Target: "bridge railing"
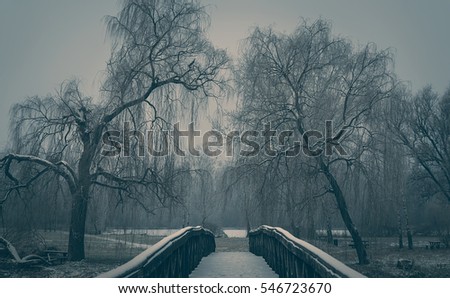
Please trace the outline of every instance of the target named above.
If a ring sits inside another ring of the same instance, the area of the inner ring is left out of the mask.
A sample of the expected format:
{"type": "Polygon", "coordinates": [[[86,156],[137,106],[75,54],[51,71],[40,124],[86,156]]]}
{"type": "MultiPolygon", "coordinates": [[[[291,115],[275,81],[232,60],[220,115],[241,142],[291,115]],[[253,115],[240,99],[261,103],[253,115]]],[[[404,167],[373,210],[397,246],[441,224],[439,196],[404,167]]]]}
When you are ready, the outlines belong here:
{"type": "Polygon", "coordinates": [[[212,232],[201,227],[186,227],[163,239],[140,254],[128,262],[110,271],[104,273],[98,276],[102,278],[124,278],[145,277],[166,278],[187,277],[199,263],[202,258],[215,251],[215,238],[212,232]]]}
{"type": "Polygon", "coordinates": [[[347,266],[318,248],[304,241],[293,236],[293,235],[281,228],[266,226],[261,226],[257,229],[249,232],[249,246],[250,252],[263,257],[271,268],[281,277],[289,277],[293,278],[300,277],[322,277],[326,278],[339,277],[345,277],[360,278],[365,276],[347,266]]]}

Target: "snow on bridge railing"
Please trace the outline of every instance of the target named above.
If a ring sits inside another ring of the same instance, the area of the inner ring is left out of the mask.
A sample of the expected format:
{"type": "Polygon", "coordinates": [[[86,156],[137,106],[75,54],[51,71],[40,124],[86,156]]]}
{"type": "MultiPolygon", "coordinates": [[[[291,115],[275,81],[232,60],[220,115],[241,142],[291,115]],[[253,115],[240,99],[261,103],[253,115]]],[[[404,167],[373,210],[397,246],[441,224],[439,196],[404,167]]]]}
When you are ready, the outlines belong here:
{"type": "Polygon", "coordinates": [[[366,277],[331,256],[318,248],[302,240],[295,237],[284,229],[276,227],[272,227],[263,225],[249,233],[249,244],[250,252],[263,257],[272,269],[281,277],[322,277],[327,278],[340,277],[361,278],[366,277]]]}
{"type": "Polygon", "coordinates": [[[112,270],[99,275],[100,278],[119,278],[142,277],[166,277],[170,278],[181,277],[188,277],[192,271],[199,263],[202,258],[215,251],[215,242],[214,233],[199,226],[197,227],[186,227],[166,237],[137,256],[128,262],[112,270]]]}

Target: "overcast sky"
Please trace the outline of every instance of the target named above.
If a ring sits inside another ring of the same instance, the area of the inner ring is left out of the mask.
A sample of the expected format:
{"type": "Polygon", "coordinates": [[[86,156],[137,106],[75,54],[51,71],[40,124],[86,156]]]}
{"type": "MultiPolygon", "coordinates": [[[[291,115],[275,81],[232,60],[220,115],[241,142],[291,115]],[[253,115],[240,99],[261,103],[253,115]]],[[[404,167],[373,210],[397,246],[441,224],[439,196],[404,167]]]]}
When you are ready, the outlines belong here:
{"type": "MultiPolygon", "coordinates": [[[[375,42],[379,48],[394,48],[396,55],[396,69],[401,80],[410,81],[414,91],[431,82],[438,92],[443,92],[450,82],[450,16],[450,1],[446,0],[421,1],[417,0],[384,0],[372,1],[350,0],[337,1],[303,0],[254,1],[236,0],[205,0],[211,15],[210,39],[219,47],[226,48],[230,54],[236,55],[239,42],[248,35],[250,29],[256,25],[265,26],[272,25],[278,31],[289,32],[298,24],[300,17],[312,20],[321,17],[332,21],[334,33],[351,39],[360,44],[375,42]]],[[[12,104],[35,94],[43,96],[54,91],[63,80],[76,77],[82,80],[85,93],[94,96],[109,54],[109,42],[105,38],[105,26],[102,19],[105,15],[115,14],[119,8],[117,0],[0,0],[0,147],[6,144],[7,138],[9,111],[12,104]]]]}

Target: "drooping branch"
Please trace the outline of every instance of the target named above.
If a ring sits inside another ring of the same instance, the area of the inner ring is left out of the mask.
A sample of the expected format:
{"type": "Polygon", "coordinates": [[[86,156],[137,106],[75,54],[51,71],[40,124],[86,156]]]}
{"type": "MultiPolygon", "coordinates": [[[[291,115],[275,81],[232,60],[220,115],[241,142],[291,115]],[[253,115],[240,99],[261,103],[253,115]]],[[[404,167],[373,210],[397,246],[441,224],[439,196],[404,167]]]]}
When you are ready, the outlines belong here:
{"type": "Polygon", "coordinates": [[[149,168],[147,168],[141,177],[123,177],[101,170],[98,171],[91,176],[92,183],[99,186],[127,193],[129,196],[134,198],[139,201],[143,198],[136,198],[139,193],[138,188],[142,188],[152,193],[160,202],[164,202],[167,197],[177,200],[177,197],[171,189],[171,185],[164,181],[160,175],[149,168]]]}
{"type": "Polygon", "coordinates": [[[112,121],[115,118],[121,113],[126,110],[132,107],[142,103],[147,100],[150,95],[156,88],[160,86],[160,83],[154,83],[154,81],[144,94],[140,97],[134,100],[125,103],[115,108],[112,112],[108,114],[103,117],[102,124],[105,125],[112,121]]]}
{"type": "Polygon", "coordinates": [[[69,188],[72,193],[75,193],[77,189],[77,185],[78,181],[74,171],[67,163],[62,161],[55,163],[49,161],[35,156],[15,154],[11,153],[0,159],[0,168],[4,169],[6,175],[12,182],[13,180],[14,185],[11,189],[17,189],[22,188],[28,186],[37,179],[45,173],[49,171],[52,171],[57,174],[64,178],[64,179],[68,184],[69,188]],[[39,165],[45,167],[31,178],[24,183],[20,183],[18,179],[12,174],[10,168],[14,160],[19,163],[23,162],[27,162],[39,165]]]}

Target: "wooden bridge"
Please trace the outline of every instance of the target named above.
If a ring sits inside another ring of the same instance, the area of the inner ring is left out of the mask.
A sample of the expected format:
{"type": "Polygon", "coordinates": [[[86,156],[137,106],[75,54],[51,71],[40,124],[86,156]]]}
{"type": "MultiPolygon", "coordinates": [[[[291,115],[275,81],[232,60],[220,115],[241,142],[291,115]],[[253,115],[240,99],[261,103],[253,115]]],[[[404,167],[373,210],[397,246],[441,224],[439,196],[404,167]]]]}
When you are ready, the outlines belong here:
{"type": "Polygon", "coordinates": [[[105,277],[122,278],[131,277],[165,278],[190,277],[276,277],[323,277],[328,278],[341,277],[360,278],[365,276],[352,269],[311,244],[295,237],[283,229],[267,226],[262,226],[248,234],[249,252],[215,252],[216,248],[215,236],[212,232],[201,227],[187,227],[163,239],[128,262],[97,277],[105,277]]]}

